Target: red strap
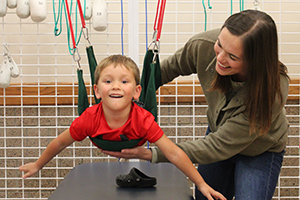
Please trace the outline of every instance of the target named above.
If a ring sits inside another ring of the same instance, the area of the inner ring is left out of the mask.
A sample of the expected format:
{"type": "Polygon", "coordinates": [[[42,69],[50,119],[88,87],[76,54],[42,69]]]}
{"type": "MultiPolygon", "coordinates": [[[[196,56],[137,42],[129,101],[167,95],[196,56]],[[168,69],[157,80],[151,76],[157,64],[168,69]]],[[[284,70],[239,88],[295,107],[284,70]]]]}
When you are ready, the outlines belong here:
{"type": "MultiPolygon", "coordinates": [[[[76,49],[76,44],[75,39],[74,32],[71,19],[69,6],[67,0],[65,0],[66,4],[67,13],[69,24],[71,35],[73,45],[73,49],[76,49]]],[[[80,0],[77,0],[78,7],[81,20],[82,24],[82,27],[85,28],[86,28],[86,26],[83,14],[81,5],[80,0]]]]}
{"type": "Polygon", "coordinates": [[[158,0],[156,16],[155,17],[154,27],[154,31],[157,31],[157,34],[156,41],[159,41],[161,35],[162,25],[164,13],[165,8],[166,0],[161,0],[163,1],[158,0]],[[158,24],[157,22],[158,19],[158,24]],[[159,16],[158,14],[159,12],[159,16]]]}
{"type": "Polygon", "coordinates": [[[69,24],[71,35],[73,45],[73,49],[76,49],[76,45],[74,33],[73,29],[72,24],[70,13],[70,12],[67,0],[65,0],[66,4],[67,13],[69,24]]]}
{"type": "Polygon", "coordinates": [[[78,7],[81,20],[82,24],[82,28],[86,28],[86,26],[83,13],[81,4],[80,0],[77,0],[78,7]]]}

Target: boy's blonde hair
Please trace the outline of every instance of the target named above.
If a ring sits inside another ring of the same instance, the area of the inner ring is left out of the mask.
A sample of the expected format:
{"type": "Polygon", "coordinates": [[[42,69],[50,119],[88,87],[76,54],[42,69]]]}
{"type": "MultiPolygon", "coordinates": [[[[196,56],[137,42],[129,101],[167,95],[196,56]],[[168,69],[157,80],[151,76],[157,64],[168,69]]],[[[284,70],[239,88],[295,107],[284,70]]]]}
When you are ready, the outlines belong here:
{"type": "Polygon", "coordinates": [[[102,60],[98,65],[94,73],[95,84],[97,84],[99,80],[101,72],[108,66],[112,64],[113,64],[115,68],[117,66],[119,65],[123,66],[127,69],[131,71],[133,74],[135,79],[136,85],[139,85],[140,83],[140,73],[139,69],[134,61],[130,58],[123,55],[112,55],[102,60]]]}

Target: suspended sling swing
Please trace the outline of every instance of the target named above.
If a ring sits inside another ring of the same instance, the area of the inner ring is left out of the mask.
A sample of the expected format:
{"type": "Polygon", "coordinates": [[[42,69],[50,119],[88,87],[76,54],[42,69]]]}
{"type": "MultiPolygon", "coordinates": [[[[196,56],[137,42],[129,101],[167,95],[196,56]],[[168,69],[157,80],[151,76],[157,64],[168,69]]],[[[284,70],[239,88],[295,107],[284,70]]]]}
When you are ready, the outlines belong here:
{"type": "MultiPolygon", "coordinates": [[[[156,90],[161,84],[161,79],[159,59],[159,43],[162,23],[165,5],[166,0],[162,0],[162,4],[158,3],[157,10],[154,27],[153,42],[149,45],[144,61],[144,66],[142,74],[141,83],[143,89],[141,94],[140,101],[144,103],[144,108],[153,114],[155,118],[155,121],[157,121],[157,111],[156,90]],[[153,49],[150,50],[150,47],[153,43],[153,49]]],[[[80,116],[89,105],[85,84],[83,78],[83,72],[80,65],[80,56],[78,50],[76,46],[75,38],[71,20],[70,11],[68,5],[67,0],[65,0],[67,13],[73,46],[72,51],[73,59],[78,65],[77,73],[78,79],[78,113],[80,116]]],[[[96,137],[97,138],[89,138],[95,144],[102,149],[113,151],[119,151],[125,148],[132,148],[136,146],[143,139],[137,139],[126,141],[111,141],[96,137]]],[[[96,68],[97,64],[93,49],[88,38],[88,34],[84,19],[80,2],[80,0],[77,0],[78,7],[82,24],[82,28],[83,34],[85,38],[89,44],[86,48],[88,59],[91,77],[91,82],[94,86],[94,72],[96,68]]],[[[96,98],[94,93],[96,103],[100,103],[100,100],[96,98]]]]}
{"type": "MultiPolygon", "coordinates": [[[[71,18],[69,14],[69,9],[67,6],[67,0],[66,0],[66,6],[68,14],[68,18],[73,45],[73,57],[74,61],[78,63],[77,76],[78,74],[78,113],[80,116],[89,105],[85,84],[82,75],[83,72],[80,66],[80,56],[76,46],[74,34],[71,22],[71,18]],[[76,53],[79,56],[76,59],[76,53]]],[[[119,151],[125,148],[132,148],[138,145],[138,144],[142,139],[125,140],[119,141],[115,141],[105,140],[100,137],[94,137],[96,138],[89,137],[92,142],[101,149],[113,151],[119,151]]],[[[83,35],[89,44],[86,48],[90,70],[91,78],[92,85],[94,85],[94,72],[96,68],[97,64],[96,57],[95,59],[93,48],[90,43],[88,39],[87,29],[85,25],[84,18],[82,12],[81,6],[79,0],[77,0],[80,15],[82,24],[82,30],[85,30],[86,32],[83,31],[83,35]]],[[[101,101],[96,98],[94,93],[95,100],[97,104],[101,101]]]]}
{"type": "Polygon", "coordinates": [[[160,38],[162,26],[163,19],[166,0],[158,1],[157,9],[154,26],[154,31],[152,41],[149,45],[144,59],[142,75],[141,80],[142,91],[140,96],[139,101],[143,103],[145,109],[152,113],[155,118],[155,121],[157,121],[157,108],[156,91],[161,85],[161,76],[159,56],[160,44],[160,38]],[[152,44],[153,46],[151,50],[152,44]]]}

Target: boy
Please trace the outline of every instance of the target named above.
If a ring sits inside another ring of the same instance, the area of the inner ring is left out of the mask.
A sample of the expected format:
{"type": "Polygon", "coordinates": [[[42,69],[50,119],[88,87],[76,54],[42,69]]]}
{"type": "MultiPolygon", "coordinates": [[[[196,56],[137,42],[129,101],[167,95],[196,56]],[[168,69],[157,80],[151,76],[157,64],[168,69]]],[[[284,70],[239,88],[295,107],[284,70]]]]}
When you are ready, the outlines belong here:
{"type": "Polygon", "coordinates": [[[26,178],[35,174],[57,154],[75,141],[80,141],[89,136],[93,143],[100,148],[102,144],[96,141],[102,141],[106,142],[113,141],[126,141],[137,140],[139,145],[143,145],[147,140],[157,145],[171,162],[189,177],[197,186],[200,191],[209,199],[213,200],[213,198],[224,200],[225,198],[206,184],[201,176],[197,171],[185,153],[170,140],[166,136],[154,120],[154,116],[149,112],[132,102],[132,99],[138,99],[142,89],[139,84],[140,78],[139,70],[135,63],[130,58],[120,55],[112,55],[100,62],[95,71],[95,82],[94,89],[96,97],[101,99],[100,103],[86,109],[81,116],[74,120],[69,129],[66,130],[51,142],[41,156],[36,162],[27,164],[19,167],[19,170],[26,172],[22,178],[26,178]]]}

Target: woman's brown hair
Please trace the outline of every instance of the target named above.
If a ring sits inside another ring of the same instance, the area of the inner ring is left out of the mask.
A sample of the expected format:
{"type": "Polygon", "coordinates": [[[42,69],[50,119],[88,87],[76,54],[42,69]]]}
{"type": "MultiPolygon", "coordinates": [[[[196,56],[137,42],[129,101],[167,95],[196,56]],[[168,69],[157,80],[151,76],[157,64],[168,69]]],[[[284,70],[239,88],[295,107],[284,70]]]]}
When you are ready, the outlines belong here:
{"type": "MultiPolygon", "coordinates": [[[[243,56],[247,78],[245,86],[248,92],[245,99],[246,107],[250,128],[250,134],[254,133],[263,135],[267,133],[271,125],[272,111],[272,107],[277,97],[283,106],[283,102],[280,86],[280,73],[288,77],[286,66],[279,62],[278,57],[278,42],[276,25],[270,16],[263,12],[255,10],[245,10],[229,17],[225,22],[222,28],[227,28],[230,33],[241,38],[243,46],[243,56]]],[[[225,94],[231,90],[231,76],[222,76],[217,74],[212,84],[212,89],[215,89],[219,90],[225,94]]]]}

